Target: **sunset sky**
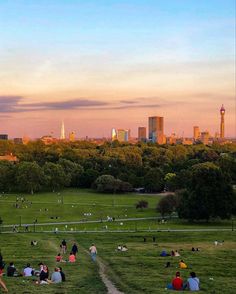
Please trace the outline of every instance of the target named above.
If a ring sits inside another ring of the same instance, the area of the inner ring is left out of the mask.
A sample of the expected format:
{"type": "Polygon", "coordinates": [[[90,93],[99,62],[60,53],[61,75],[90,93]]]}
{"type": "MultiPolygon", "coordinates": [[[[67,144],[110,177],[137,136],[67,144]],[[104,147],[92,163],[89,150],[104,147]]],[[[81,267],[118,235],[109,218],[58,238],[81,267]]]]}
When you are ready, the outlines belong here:
{"type": "Polygon", "coordinates": [[[75,131],[78,137],[88,136],[93,137],[110,136],[111,128],[130,128],[132,136],[137,136],[137,126],[147,126],[148,116],[164,116],[165,134],[169,135],[173,132],[179,135],[192,136],[193,125],[198,125],[202,131],[209,130],[212,135],[219,130],[220,108],[223,103],[225,107],[226,136],[236,136],[235,125],[235,0],[80,0],[0,0],[0,133],[8,133],[11,138],[27,135],[33,138],[52,133],[59,137],[62,118],[65,123],[66,135],[70,131],[75,131]]]}

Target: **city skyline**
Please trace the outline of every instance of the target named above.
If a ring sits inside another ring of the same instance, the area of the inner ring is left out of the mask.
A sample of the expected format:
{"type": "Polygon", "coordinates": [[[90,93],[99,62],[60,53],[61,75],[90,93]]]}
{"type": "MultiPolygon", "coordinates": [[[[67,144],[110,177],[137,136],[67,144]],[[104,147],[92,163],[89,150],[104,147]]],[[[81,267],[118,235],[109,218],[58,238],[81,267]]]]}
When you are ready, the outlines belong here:
{"type": "Polygon", "coordinates": [[[235,27],[235,1],[174,1],[169,2],[149,0],[109,1],[68,1],[57,1],[13,1],[1,3],[0,10],[0,30],[1,36],[0,57],[0,133],[7,133],[11,137],[21,137],[25,135],[34,138],[53,133],[56,137],[60,137],[60,122],[64,119],[67,134],[73,130],[80,137],[110,137],[111,128],[130,129],[133,136],[138,137],[138,126],[148,127],[147,117],[158,116],[165,118],[165,135],[175,133],[180,136],[192,137],[193,126],[199,126],[200,130],[208,130],[211,135],[220,132],[220,119],[219,108],[223,103],[227,111],[225,119],[225,137],[235,137],[235,54],[235,27]]]}

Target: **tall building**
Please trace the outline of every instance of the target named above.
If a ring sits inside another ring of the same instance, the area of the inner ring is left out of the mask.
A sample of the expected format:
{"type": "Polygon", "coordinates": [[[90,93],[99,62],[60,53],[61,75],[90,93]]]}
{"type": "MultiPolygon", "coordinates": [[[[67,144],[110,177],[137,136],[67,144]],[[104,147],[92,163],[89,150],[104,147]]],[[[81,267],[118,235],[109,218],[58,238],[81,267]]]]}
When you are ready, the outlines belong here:
{"type": "Polygon", "coordinates": [[[138,141],[141,142],[145,142],[147,137],[146,136],[146,127],[139,127],[138,130],[138,141]]]}
{"type": "Polygon", "coordinates": [[[75,140],[75,131],[74,133],[73,131],[69,133],[69,140],[70,142],[74,142],[75,140]]]}
{"type": "Polygon", "coordinates": [[[117,140],[117,133],[115,128],[112,128],[111,135],[111,137],[112,141],[117,140]]]}
{"type": "Polygon", "coordinates": [[[60,139],[63,140],[65,139],[65,132],[64,121],[62,121],[61,130],[60,139]]]}
{"type": "Polygon", "coordinates": [[[200,138],[201,142],[205,145],[208,145],[209,143],[209,136],[210,136],[208,131],[204,131],[206,132],[201,132],[201,134],[200,138]]]}
{"type": "Polygon", "coordinates": [[[220,110],[221,119],[220,124],[220,137],[222,140],[225,136],[225,126],[224,121],[225,109],[222,103],[222,106],[220,110]]]}
{"type": "Polygon", "coordinates": [[[0,140],[8,140],[8,134],[0,134],[0,140]]]}
{"type": "Polygon", "coordinates": [[[153,142],[157,142],[159,144],[163,144],[165,143],[164,132],[164,118],[162,117],[155,116],[153,117],[149,117],[149,140],[153,142]]]}
{"type": "Polygon", "coordinates": [[[117,140],[121,142],[128,142],[130,139],[130,130],[126,129],[118,129],[117,132],[117,140]]]}
{"type": "Polygon", "coordinates": [[[194,126],[193,129],[193,137],[195,141],[199,139],[200,137],[200,130],[198,126],[194,126]]]}
{"type": "Polygon", "coordinates": [[[176,144],[177,138],[175,133],[172,133],[170,137],[168,139],[168,143],[171,144],[176,144]]]}

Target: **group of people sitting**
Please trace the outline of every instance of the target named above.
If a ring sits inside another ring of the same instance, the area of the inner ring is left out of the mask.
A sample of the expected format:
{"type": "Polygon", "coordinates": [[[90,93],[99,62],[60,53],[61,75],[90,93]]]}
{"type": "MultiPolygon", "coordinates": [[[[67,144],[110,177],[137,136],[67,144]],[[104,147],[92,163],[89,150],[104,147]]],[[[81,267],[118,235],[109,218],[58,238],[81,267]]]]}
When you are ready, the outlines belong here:
{"type": "Polygon", "coordinates": [[[166,250],[162,250],[162,252],[160,254],[161,257],[168,257],[166,256],[179,257],[180,256],[180,252],[179,254],[178,250],[172,250],[171,253],[167,253],[167,251],[166,250]]]}
{"type": "Polygon", "coordinates": [[[121,251],[124,252],[128,251],[128,249],[126,245],[118,245],[117,250],[117,251],[121,251]]]}
{"type": "Polygon", "coordinates": [[[40,269],[39,277],[39,281],[36,281],[36,284],[45,284],[58,283],[65,282],[65,276],[64,272],[63,272],[61,267],[55,267],[54,271],[51,276],[51,279],[49,279],[49,271],[48,267],[45,264],[41,264],[40,269]]]}
{"type": "Polygon", "coordinates": [[[76,255],[72,252],[70,252],[70,254],[68,258],[69,259],[63,259],[63,257],[59,252],[58,255],[56,257],[56,262],[67,262],[74,263],[76,260],[76,255]]]}
{"type": "Polygon", "coordinates": [[[176,274],[171,283],[167,285],[167,289],[175,290],[179,291],[187,289],[190,291],[199,291],[200,289],[200,284],[199,277],[198,279],[195,272],[190,272],[190,276],[185,283],[181,277],[180,272],[176,272],[176,274]]]}

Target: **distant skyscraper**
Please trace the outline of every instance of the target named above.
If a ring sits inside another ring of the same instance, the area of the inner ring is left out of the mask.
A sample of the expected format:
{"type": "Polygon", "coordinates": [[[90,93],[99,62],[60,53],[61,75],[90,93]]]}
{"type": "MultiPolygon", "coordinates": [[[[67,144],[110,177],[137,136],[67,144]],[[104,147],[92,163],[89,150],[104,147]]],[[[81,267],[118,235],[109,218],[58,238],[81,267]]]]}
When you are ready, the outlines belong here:
{"type": "Polygon", "coordinates": [[[194,140],[198,140],[200,137],[200,130],[198,126],[194,126],[193,129],[193,136],[194,140]]]}
{"type": "Polygon", "coordinates": [[[61,130],[60,139],[64,140],[65,138],[65,132],[64,121],[62,121],[61,130]]]}
{"type": "Polygon", "coordinates": [[[153,117],[149,117],[149,140],[153,142],[157,142],[159,144],[163,144],[165,143],[164,136],[164,118],[162,117],[155,116],[153,117]]]}
{"type": "Polygon", "coordinates": [[[112,141],[117,140],[117,133],[115,128],[112,128],[111,135],[111,137],[112,141]]]}
{"type": "Polygon", "coordinates": [[[139,127],[138,130],[138,141],[141,141],[139,142],[144,141],[142,142],[146,141],[146,137],[147,139],[146,134],[146,127],[139,127]]]}
{"type": "Polygon", "coordinates": [[[200,139],[203,144],[208,145],[209,143],[209,132],[207,131],[203,132],[201,132],[201,136],[200,139]]]}
{"type": "Polygon", "coordinates": [[[8,134],[0,134],[0,140],[8,140],[8,134]]]}
{"type": "Polygon", "coordinates": [[[70,142],[74,142],[75,140],[75,132],[70,132],[69,135],[69,140],[70,142]]]}
{"type": "Polygon", "coordinates": [[[128,142],[130,139],[130,130],[126,129],[118,129],[117,132],[117,140],[121,142],[128,142]]]}
{"type": "Polygon", "coordinates": [[[222,140],[225,136],[225,126],[224,121],[225,109],[222,103],[222,106],[220,110],[221,119],[220,126],[220,138],[222,138],[222,140]]]}
{"type": "Polygon", "coordinates": [[[168,139],[168,143],[171,144],[176,144],[176,142],[177,138],[175,133],[172,133],[170,137],[168,139]]]}

